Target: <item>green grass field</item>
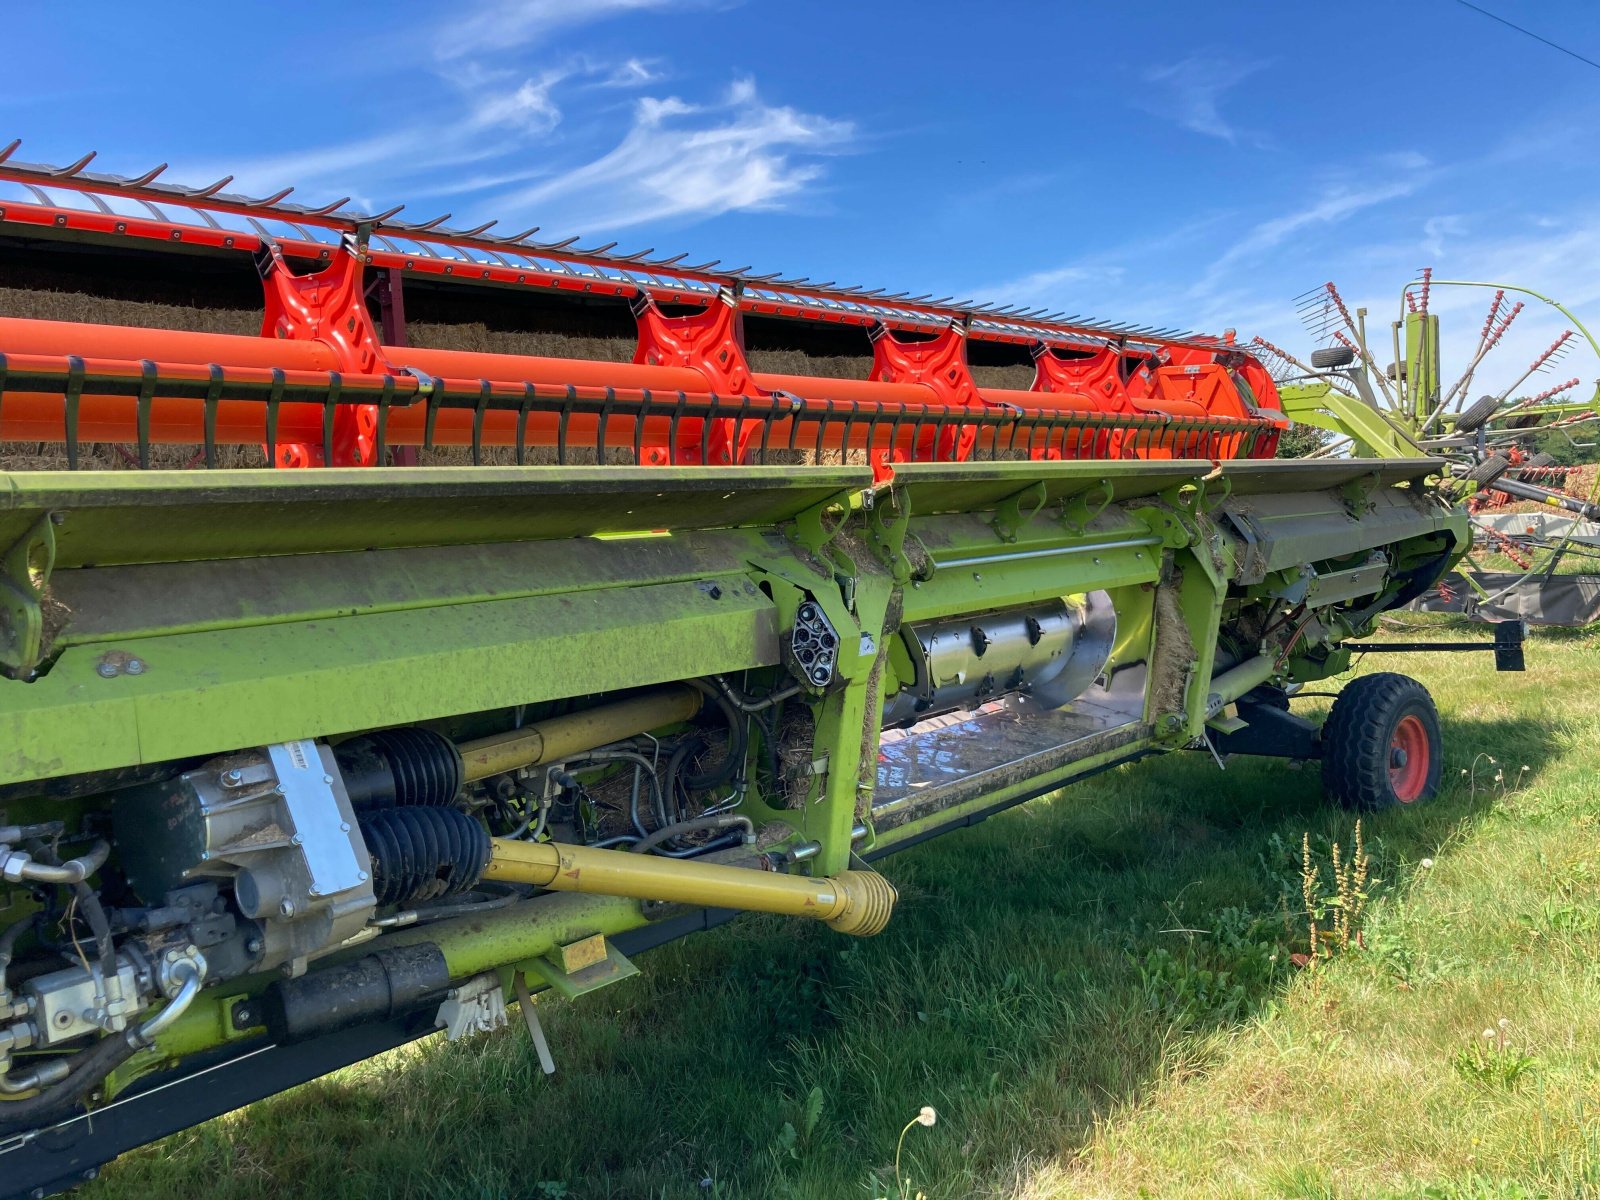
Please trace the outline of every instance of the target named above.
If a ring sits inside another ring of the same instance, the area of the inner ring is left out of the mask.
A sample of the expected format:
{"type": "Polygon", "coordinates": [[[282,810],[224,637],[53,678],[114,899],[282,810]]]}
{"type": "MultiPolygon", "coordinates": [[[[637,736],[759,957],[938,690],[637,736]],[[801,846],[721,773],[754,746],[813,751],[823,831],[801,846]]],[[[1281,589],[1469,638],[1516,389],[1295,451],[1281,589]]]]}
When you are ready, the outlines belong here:
{"type": "Polygon", "coordinates": [[[1526,675],[1494,675],[1489,655],[1385,656],[1360,668],[1408,671],[1427,682],[1442,708],[1448,757],[1444,794],[1424,808],[1370,817],[1363,826],[1373,879],[1352,948],[1310,968],[1295,963],[1310,948],[1301,879],[1303,838],[1319,868],[1316,897],[1332,891],[1332,843],[1349,859],[1354,817],[1324,806],[1315,770],[1186,754],[1135,764],[884,862],[903,899],[886,934],[858,942],[809,924],[754,917],[640,959],[645,975],[570,1005],[540,1001],[559,1071],[546,1079],[521,1028],[458,1046],[434,1040],[353,1068],[142,1150],[109,1167],[86,1196],[529,1198],[764,1197],[1298,1197],[1560,1198],[1600,1194],[1600,806],[1593,764],[1600,739],[1600,635],[1545,632],[1530,643],[1526,675]],[[898,1186],[892,1164],[901,1128],[927,1104],[938,1123],[906,1134],[898,1186]]]}

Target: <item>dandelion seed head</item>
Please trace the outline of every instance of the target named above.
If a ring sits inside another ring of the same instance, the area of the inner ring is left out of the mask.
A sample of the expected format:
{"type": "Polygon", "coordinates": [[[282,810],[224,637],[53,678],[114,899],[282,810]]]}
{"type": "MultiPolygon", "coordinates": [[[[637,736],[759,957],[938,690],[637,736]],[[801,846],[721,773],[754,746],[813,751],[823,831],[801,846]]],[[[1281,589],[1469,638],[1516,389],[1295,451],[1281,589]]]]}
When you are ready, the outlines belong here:
{"type": "Polygon", "coordinates": [[[916,1119],[918,1124],[925,1127],[932,1127],[936,1124],[937,1118],[936,1110],[931,1106],[923,1106],[920,1110],[916,1119]]]}

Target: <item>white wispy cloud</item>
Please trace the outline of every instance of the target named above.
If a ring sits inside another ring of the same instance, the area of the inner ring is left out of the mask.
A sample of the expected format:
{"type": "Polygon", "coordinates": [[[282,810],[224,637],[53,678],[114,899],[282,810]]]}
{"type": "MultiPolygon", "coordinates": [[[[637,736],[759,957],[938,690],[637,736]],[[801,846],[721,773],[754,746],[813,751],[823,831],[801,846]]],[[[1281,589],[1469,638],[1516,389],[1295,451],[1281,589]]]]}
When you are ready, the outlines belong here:
{"type": "Polygon", "coordinates": [[[631,56],[623,62],[615,65],[598,82],[599,86],[611,88],[637,88],[660,82],[666,77],[665,72],[658,69],[654,61],[631,56]]]}
{"type": "Polygon", "coordinates": [[[475,132],[505,127],[536,136],[548,133],[561,121],[562,113],[553,96],[554,89],[569,77],[570,72],[563,70],[548,70],[535,77],[524,77],[519,82],[511,72],[477,72],[473,81],[466,89],[471,97],[468,136],[475,132]]]}
{"type": "Polygon", "coordinates": [[[511,209],[540,212],[552,226],[579,224],[591,229],[617,229],[645,222],[712,216],[731,211],[773,209],[815,184],[824,172],[819,156],[843,150],[855,133],[851,123],[764,102],[750,79],[734,83],[716,104],[696,105],[675,97],[639,99],[629,128],[614,148],[595,159],[497,200],[511,209]]]}
{"type": "Polygon", "coordinates": [[[1421,182],[1420,173],[1366,186],[1337,183],[1328,186],[1314,202],[1257,223],[1211,263],[1200,290],[1224,276],[1235,267],[1279,248],[1291,239],[1311,231],[1334,226],[1364,211],[1415,194],[1421,182]]]}
{"type": "MultiPolygon", "coordinates": [[[[574,31],[595,22],[653,10],[688,10],[738,0],[471,0],[423,38],[406,43],[437,79],[426,115],[371,135],[232,163],[227,169],[242,190],[270,191],[292,182],[307,200],[351,193],[360,208],[445,196],[458,210],[542,223],[547,229],[603,231],[653,220],[683,221],[735,211],[774,209],[822,183],[825,156],[843,150],[856,134],[852,123],[762,100],[752,79],[738,80],[713,102],[651,92],[672,74],[667,63],[635,53],[605,56],[574,45],[574,31]],[[641,93],[631,106],[597,102],[599,90],[641,93]],[[537,69],[528,66],[532,46],[539,50],[537,69]],[[582,119],[568,129],[568,106],[582,119]]],[[[209,179],[223,172],[192,162],[184,172],[209,179]]]]}
{"type": "Polygon", "coordinates": [[[451,14],[451,19],[441,25],[431,40],[433,48],[441,59],[450,60],[485,54],[499,54],[548,40],[563,30],[630,13],[665,8],[674,0],[491,0],[451,14]]]}
{"type": "Polygon", "coordinates": [[[1193,55],[1170,65],[1145,72],[1142,79],[1149,87],[1140,104],[1145,110],[1176,121],[1182,128],[1234,144],[1242,139],[1259,140],[1259,136],[1234,125],[1222,112],[1222,100],[1226,93],[1269,64],[1254,62],[1235,62],[1213,55],[1193,55]]]}

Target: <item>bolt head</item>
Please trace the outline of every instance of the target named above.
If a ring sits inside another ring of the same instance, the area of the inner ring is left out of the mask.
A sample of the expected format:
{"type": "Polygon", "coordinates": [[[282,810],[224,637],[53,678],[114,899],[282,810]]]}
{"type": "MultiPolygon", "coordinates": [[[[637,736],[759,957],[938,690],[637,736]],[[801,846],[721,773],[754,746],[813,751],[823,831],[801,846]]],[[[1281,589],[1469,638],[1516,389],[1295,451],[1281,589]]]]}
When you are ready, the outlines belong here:
{"type": "Polygon", "coordinates": [[[324,774],[322,778],[322,783],[330,785],[335,781],[331,774],[324,774]]]}
{"type": "Polygon", "coordinates": [[[351,828],[350,824],[347,822],[341,822],[340,827],[341,832],[349,832],[351,828]]]}
{"type": "Polygon", "coordinates": [[[104,678],[115,678],[119,673],[119,669],[114,662],[105,661],[98,664],[96,670],[98,675],[104,678]]]}
{"type": "Polygon", "coordinates": [[[145,669],[145,665],[141,659],[135,658],[128,660],[124,667],[125,673],[131,676],[142,674],[145,669]]]}

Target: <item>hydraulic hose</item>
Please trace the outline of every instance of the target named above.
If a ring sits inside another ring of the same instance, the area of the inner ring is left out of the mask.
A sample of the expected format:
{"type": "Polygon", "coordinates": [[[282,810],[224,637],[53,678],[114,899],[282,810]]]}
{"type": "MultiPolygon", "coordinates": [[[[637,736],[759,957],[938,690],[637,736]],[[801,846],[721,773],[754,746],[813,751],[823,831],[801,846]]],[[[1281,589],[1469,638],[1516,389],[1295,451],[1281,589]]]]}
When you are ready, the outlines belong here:
{"type": "Polygon", "coordinates": [[[88,853],[58,865],[37,861],[28,852],[0,848],[0,875],[12,882],[31,882],[66,885],[81,883],[102,867],[110,853],[110,845],[101,839],[95,843],[88,853]]]}
{"type": "MultiPolygon", "coordinates": [[[[65,1076],[58,1075],[58,1083],[42,1078],[39,1083],[50,1084],[33,1096],[0,1104],[0,1134],[52,1124],[69,1116],[99,1083],[146,1045],[140,1027],[131,1027],[119,1034],[106,1037],[70,1059],[59,1059],[26,1074],[57,1074],[56,1063],[66,1064],[65,1076]]],[[[8,1076],[9,1083],[23,1085],[20,1090],[30,1090],[26,1076],[8,1076]]]]}
{"type": "Polygon", "coordinates": [[[753,835],[753,824],[748,817],[734,813],[721,813],[697,818],[666,826],[635,842],[630,848],[631,853],[646,853],[665,842],[673,838],[697,832],[718,832],[740,825],[744,826],[748,834],[753,835]]]}
{"type": "Polygon", "coordinates": [[[690,791],[706,791],[721,785],[731,779],[743,764],[747,745],[747,727],[738,708],[724,687],[719,688],[697,680],[690,684],[713,700],[722,711],[728,723],[729,740],[723,760],[712,770],[703,774],[683,776],[685,785],[690,791]]]}
{"type": "Polygon", "coordinates": [[[155,1039],[183,1015],[203,987],[203,970],[193,962],[183,962],[174,967],[174,975],[183,978],[179,990],[162,1010],[139,1025],[101,1039],[91,1047],[71,1057],[51,1060],[24,1073],[11,1073],[0,1079],[0,1091],[13,1093],[41,1088],[37,1095],[0,1104],[0,1134],[52,1124],[71,1115],[93,1089],[134,1054],[153,1045],[155,1039]]]}

